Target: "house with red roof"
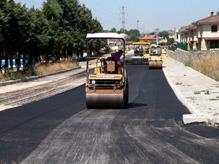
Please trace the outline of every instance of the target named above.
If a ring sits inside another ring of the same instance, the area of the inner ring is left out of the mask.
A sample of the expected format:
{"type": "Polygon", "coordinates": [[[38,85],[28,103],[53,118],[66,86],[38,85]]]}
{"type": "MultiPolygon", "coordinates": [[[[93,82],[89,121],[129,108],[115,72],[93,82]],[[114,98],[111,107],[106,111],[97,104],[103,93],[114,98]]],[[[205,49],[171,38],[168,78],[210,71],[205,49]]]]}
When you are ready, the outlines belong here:
{"type": "Polygon", "coordinates": [[[179,36],[179,41],[188,44],[188,48],[191,50],[204,50],[219,49],[219,12],[215,14],[213,13],[215,12],[211,12],[211,15],[207,17],[194,22],[191,24],[187,26],[181,27],[178,32],[179,36]]]}
{"type": "Polygon", "coordinates": [[[156,42],[156,35],[145,35],[145,36],[140,38],[140,41],[143,42],[149,42],[153,43],[156,42]]]}

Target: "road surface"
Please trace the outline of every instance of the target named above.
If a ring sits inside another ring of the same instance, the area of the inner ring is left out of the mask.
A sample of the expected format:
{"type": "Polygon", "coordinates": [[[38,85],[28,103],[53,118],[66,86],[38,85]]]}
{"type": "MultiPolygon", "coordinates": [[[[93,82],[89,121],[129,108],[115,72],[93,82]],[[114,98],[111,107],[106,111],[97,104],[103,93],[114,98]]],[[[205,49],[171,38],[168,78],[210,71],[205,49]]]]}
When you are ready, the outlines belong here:
{"type": "Polygon", "coordinates": [[[177,99],[172,90],[169,86],[162,71],[160,70],[148,70],[147,66],[141,65],[129,65],[128,69],[130,88],[129,109],[121,109],[87,110],[85,107],[85,97],[84,86],[79,87],[61,94],[20,107],[4,111],[0,113],[0,163],[24,163],[49,164],[96,163],[104,164],[131,163],[141,164],[142,163],[206,163],[216,164],[219,160],[219,129],[198,125],[182,126],[182,115],[189,112],[177,99]]]}

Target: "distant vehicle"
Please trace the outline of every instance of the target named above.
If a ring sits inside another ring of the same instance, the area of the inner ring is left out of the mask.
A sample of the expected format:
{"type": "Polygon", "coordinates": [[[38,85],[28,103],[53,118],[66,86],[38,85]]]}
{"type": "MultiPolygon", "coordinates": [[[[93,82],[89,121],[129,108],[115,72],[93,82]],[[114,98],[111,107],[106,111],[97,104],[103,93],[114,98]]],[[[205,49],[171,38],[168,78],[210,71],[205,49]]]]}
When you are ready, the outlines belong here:
{"type": "Polygon", "coordinates": [[[130,64],[143,64],[148,63],[148,57],[147,57],[148,55],[150,43],[148,42],[134,42],[132,43],[134,47],[134,55],[129,57],[129,58],[126,59],[126,62],[130,64]]]}
{"type": "Polygon", "coordinates": [[[161,52],[162,54],[161,53],[162,57],[163,60],[168,57],[167,51],[166,48],[162,48],[161,52]]]}
{"type": "Polygon", "coordinates": [[[162,49],[157,45],[153,44],[152,46],[151,44],[150,52],[149,65],[149,69],[153,69],[151,68],[158,69],[162,69],[163,62],[162,55],[162,49]]]}

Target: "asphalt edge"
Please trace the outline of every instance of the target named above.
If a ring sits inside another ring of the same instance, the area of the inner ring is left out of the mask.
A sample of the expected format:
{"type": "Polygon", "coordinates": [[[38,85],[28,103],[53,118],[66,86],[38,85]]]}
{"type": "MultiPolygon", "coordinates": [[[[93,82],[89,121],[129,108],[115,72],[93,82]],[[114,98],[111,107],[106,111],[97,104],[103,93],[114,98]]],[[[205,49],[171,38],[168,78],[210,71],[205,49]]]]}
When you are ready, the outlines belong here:
{"type": "MultiPolygon", "coordinates": [[[[168,71],[164,68],[166,67],[164,63],[164,66],[163,71],[168,83],[174,92],[179,101],[189,110],[190,114],[185,114],[182,116],[182,120],[184,125],[198,123],[205,124],[216,127],[219,127],[219,123],[216,117],[215,119],[214,116],[210,115],[205,115],[199,114],[196,108],[190,103],[186,100],[180,91],[171,80],[171,79],[168,74],[168,71]]],[[[170,57],[168,57],[174,60],[176,60],[170,57]]],[[[197,71],[191,68],[189,68],[195,71],[197,71]]]]}

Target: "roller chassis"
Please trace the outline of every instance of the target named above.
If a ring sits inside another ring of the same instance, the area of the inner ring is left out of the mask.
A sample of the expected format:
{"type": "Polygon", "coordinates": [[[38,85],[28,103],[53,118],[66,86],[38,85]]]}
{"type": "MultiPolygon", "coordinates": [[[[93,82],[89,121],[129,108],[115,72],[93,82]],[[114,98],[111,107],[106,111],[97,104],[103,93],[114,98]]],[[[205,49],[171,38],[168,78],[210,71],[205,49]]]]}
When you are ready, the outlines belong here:
{"type": "MultiPolygon", "coordinates": [[[[89,78],[90,82],[87,84],[86,89],[86,103],[88,108],[124,108],[127,106],[128,102],[128,80],[124,80],[123,81],[122,75],[118,76],[117,74],[103,74],[99,76],[97,76],[94,78],[89,78]],[[111,78],[108,77],[113,77],[111,78]]],[[[127,77],[123,78],[127,79],[127,77]]]]}
{"type": "Polygon", "coordinates": [[[163,66],[163,62],[161,50],[159,47],[155,47],[157,48],[151,48],[150,51],[149,65],[149,69],[161,69],[163,68],[162,64],[163,66]]]}
{"type": "MultiPolygon", "coordinates": [[[[87,62],[87,73],[86,94],[86,103],[87,109],[102,108],[124,108],[128,106],[128,78],[126,73],[125,64],[125,63],[120,67],[116,71],[108,73],[109,72],[105,72],[105,66],[96,67],[94,73],[91,73],[88,68],[89,64],[87,62]]],[[[125,53],[125,39],[119,34],[105,34],[97,33],[95,34],[91,34],[91,38],[96,39],[100,39],[104,38],[105,39],[109,38],[120,39],[123,41],[124,45],[123,48],[125,53]]],[[[123,54],[123,59],[125,62],[125,54],[123,54]]],[[[89,35],[87,38],[90,39],[89,35]]]]}

